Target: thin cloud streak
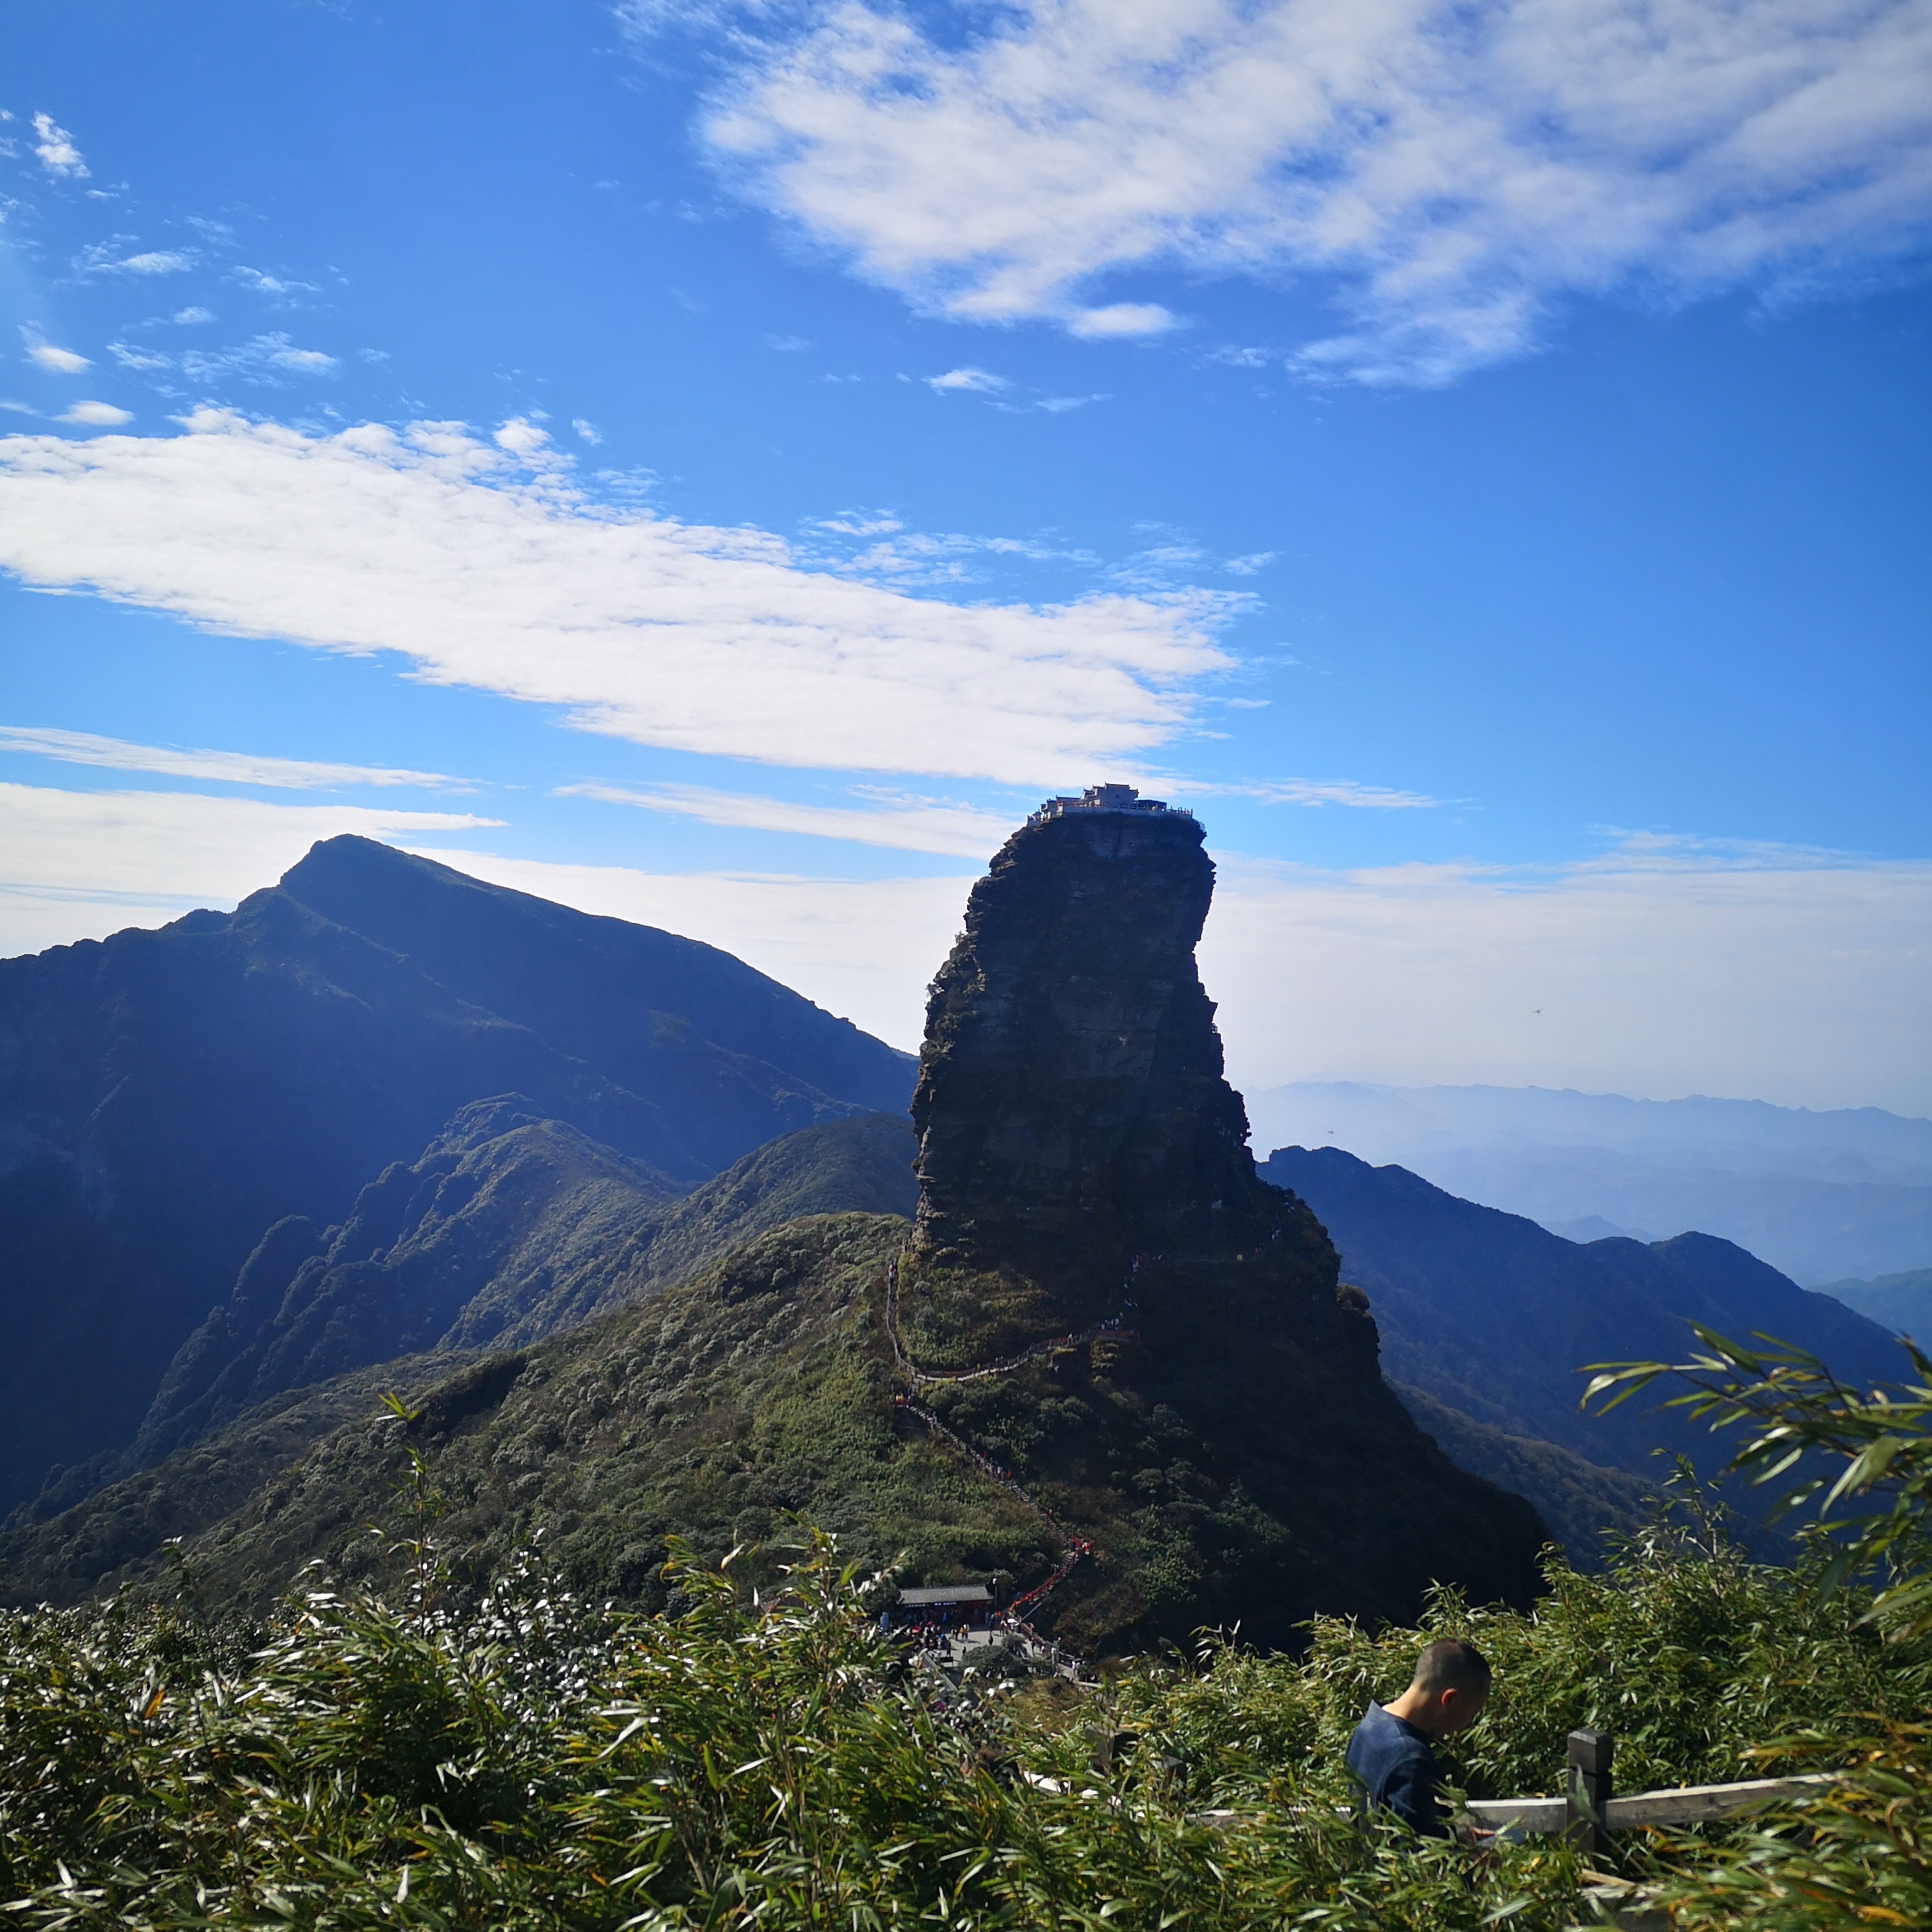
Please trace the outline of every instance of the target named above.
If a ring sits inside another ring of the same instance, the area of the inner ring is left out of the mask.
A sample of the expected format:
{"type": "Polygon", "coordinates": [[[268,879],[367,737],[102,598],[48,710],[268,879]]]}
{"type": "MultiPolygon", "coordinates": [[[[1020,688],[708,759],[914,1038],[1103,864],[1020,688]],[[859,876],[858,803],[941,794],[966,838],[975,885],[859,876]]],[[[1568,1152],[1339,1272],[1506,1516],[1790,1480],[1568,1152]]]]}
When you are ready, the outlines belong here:
{"type": "Polygon", "coordinates": [[[803,567],[782,540],[761,531],[700,526],[587,502],[568,482],[566,461],[518,431],[514,452],[484,444],[459,424],[364,425],[322,437],[206,409],[175,437],[0,437],[0,564],[32,585],[79,590],[182,616],[212,630],[358,654],[398,652],[417,678],[562,708],[575,727],[668,748],[822,769],[906,772],[1046,784],[1153,749],[1190,726],[1196,680],[1229,667],[1212,633],[1238,602],[1210,590],[1093,596],[1058,606],[952,604],[803,567]]]}
{"type": "Polygon", "coordinates": [[[918,801],[890,802],[869,809],[805,805],[767,796],[688,785],[663,784],[640,790],[586,782],[559,787],[554,796],[583,797],[695,818],[712,826],[780,832],[860,843],[878,848],[986,859],[1016,830],[1018,819],[968,808],[918,801]]]}
{"type": "Polygon", "coordinates": [[[284,789],[310,790],[360,787],[430,789],[463,785],[466,782],[432,772],[340,763],[294,760],[262,754],[147,746],[106,736],[52,728],[0,726],[0,752],[35,755],[86,766],[284,789]]]}

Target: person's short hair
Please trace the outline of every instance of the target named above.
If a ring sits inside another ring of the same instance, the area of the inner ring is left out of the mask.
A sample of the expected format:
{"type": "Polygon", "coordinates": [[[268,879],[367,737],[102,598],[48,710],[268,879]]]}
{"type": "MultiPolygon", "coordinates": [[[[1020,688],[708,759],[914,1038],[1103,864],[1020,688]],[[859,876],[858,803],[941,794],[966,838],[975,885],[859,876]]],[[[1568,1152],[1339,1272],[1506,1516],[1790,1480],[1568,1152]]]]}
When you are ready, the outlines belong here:
{"type": "Polygon", "coordinates": [[[1426,1646],[1418,1659],[1413,1681],[1416,1688],[1430,1693],[1451,1688],[1468,1694],[1487,1691],[1492,1677],[1491,1666],[1474,1645],[1462,1640],[1443,1639],[1426,1646]]]}

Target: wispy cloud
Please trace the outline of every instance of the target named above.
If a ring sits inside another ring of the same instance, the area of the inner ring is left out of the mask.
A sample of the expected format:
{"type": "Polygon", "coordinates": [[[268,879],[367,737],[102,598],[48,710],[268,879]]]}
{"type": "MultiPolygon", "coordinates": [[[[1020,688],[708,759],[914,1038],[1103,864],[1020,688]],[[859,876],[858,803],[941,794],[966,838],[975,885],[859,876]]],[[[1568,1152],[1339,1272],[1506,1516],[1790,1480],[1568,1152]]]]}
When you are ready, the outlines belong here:
{"type": "Polygon", "coordinates": [[[796,766],[1061,784],[1165,742],[1190,726],[1196,680],[1230,666],[1212,632],[1232,608],[1222,594],[1183,588],[1154,596],[1096,595],[1055,605],[946,603],[813,568],[771,533],[698,526],[588,502],[560,476],[450,424],[358,427],[324,438],[212,410],[197,412],[176,437],[0,437],[0,564],[32,584],[74,588],[177,614],[217,630],[352,652],[397,651],[425,681],[480,688],[564,710],[578,727],[652,745],[796,766]]]}
{"type": "Polygon", "coordinates": [[[358,787],[443,788],[464,784],[446,776],[406,769],[290,759],[262,754],[144,745],[98,735],[52,728],[0,726],[0,752],[34,755],[87,766],[283,789],[317,790],[358,787]]]}
{"type": "Polygon", "coordinates": [[[196,326],[205,324],[216,319],[213,311],[200,305],[190,305],[176,312],[171,319],[175,324],[183,326],[196,326]]]}
{"type": "Polygon", "coordinates": [[[65,374],[76,374],[92,366],[90,358],[72,350],[28,336],[26,339],[26,357],[38,367],[50,372],[65,374]]]}
{"type": "Polygon", "coordinates": [[[108,242],[90,245],[74,258],[74,267],[83,274],[120,274],[149,277],[184,272],[195,267],[201,257],[194,250],[152,250],[122,254],[130,237],[119,237],[108,242]]]}
{"type": "MultiPolygon", "coordinates": [[[[1442,802],[1426,794],[1346,780],[1290,778],[1250,784],[1191,783],[1190,789],[1203,795],[1241,798],[1268,805],[1284,804],[1311,807],[1331,806],[1373,810],[1438,809],[1442,802]]],[[[1228,698],[1220,701],[1234,706],[1254,705],[1254,701],[1228,698]]]]}
{"type": "Polygon", "coordinates": [[[1121,303],[1076,310],[1066,318],[1066,325],[1070,332],[1082,339],[1095,340],[1143,338],[1166,334],[1180,326],[1179,319],[1158,303],[1121,303]]]}
{"type": "Polygon", "coordinates": [[[316,376],[331,374],[339,367],[338,358],[325,351],[299,346],[286,333],[278,332],[256,336],[247,343],[217,350],[189,350],[181,356],[178,367],[193,381],[204,382],[226,376],[238,376],[250,382],[276,386],[281,374],[316,376]]]}
{"type": "MultiPolygon", "coordinates": [[[[704,136],[741,188],[926,310],[963,320],[1053,320],[1085,337],[1147,335],[1175,324],[1158,303],[1090,298],[1102,280],[1137,271],[1322,277],[1354,322],[1292,356],[1303,371],[1373,381],[1436,382],[1534,346],[1565,297],[1624,290],[1669,298],[1856,274],[1924,245],[1932,211],[1932,20],[1919,0],[1774,0],[1718,8],[1680,0],[1396,0],[1352,7],[1307,0],[1019,0],[932,30],[920,10],[843,0],[787,12],[761,9],[757,28],[730,41],[738,69],[705,118],[704,136]]],[[[680,10],[663,6],[634,14],[640,28],[680,10]]]]}
{"type": "Polygon", "coordinates": [[[58,178],[86,178],[90,172],[68,131],[57,125],[48,114],[39,112],[32,116],[32,125],[38,139],[34,152],[44,169],[58,178]]]}
{"type": "MultiPolygon", "coordinates": [[[[1023,538],[965,533],[908,531],[897,518],[886,512],[852,512],[808,523],[804,550],[818,565],[841,574],[880,584],[962,586],[982,580],[987,561],[1020,560],[1033,563],[1070,566],[1086,573],[1100,571],[1102,561],[1095,553],[1067,545],[1049,536],[1023,538]]],[[[1223,597],[1216,601],[1222,616],[1233,616],[1237,604],[1223,597]]],[[[1176,586],[1170,579],[1156,588],[1169,592],[1176,586]]]]}
{"type": "Polygon", "coordinates": [[[939,375],[923,379],[937,392],[958,392],[992,394],[1000,393],[1012,387],[1008,379],[975,367],[960,367],[939,375]]]}
{"type": "Polygon", "coordinates": [[[985,859],[1002,844],[1017,823],[1011,818],[941,801],[890,796],[867,808],[808,805],[763,796],[682,784],[657,784],[640,789],[588,782],[559,787],[556,796],[584,797],[694,818],[715,826],[773,832],[856,842],[874,847],[985,859]]]}
{"type": "Polygon", "coordinates": [[[273,296],[317,292],[317,284],[289,277],[278,276],[246,266],[238,266],[231,272],[231,278],[239,284],[256,292],[273,296]]]}
{"type": "Polygon", "coordinates": [[[73,425],[105,428],[118,427],[133,419],[131,412],[100,400],[86,400],[76,402],[60,416],[58,420],[73,425]]]}

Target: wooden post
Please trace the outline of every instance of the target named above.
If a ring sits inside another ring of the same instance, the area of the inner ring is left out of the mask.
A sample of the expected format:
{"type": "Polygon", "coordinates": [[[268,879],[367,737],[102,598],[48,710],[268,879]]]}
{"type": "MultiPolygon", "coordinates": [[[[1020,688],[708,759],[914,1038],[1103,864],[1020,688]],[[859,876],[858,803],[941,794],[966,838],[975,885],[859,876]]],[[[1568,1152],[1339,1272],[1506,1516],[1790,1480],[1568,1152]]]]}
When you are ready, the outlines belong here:
{"type": "Polygon", "coordinates": [[[1608,1852],[1607,1806],[1612,1795],[1612,1735],[1606,1732],[1581,1728],[1568,1734],[1567,1792],[1569,1823],[1565,1835],[1574,1846],[1587,1855],[1603,1856],[1608,1852]]]}

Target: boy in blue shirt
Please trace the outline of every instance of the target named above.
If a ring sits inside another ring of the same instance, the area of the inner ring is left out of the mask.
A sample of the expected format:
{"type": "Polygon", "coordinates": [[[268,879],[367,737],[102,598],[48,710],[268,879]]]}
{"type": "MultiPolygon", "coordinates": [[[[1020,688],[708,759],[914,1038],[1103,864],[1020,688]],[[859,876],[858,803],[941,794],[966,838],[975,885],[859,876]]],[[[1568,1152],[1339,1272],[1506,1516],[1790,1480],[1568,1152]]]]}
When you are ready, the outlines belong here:
{"type": "Polygon", "coordinates": [[[1409,1688],[1386,1706],[1372,1703],[1351,1738],[1345,1762],[1364,1788],[1369,1808],[1387,1807],[1420,1833],[1449,1836],[1449,1818],[1435,1795],[1441,1773],[1431,1741],[1465,1730],[1480,1716],[1490,1684],[1491,1668],[1473,1644],[1447,1638],[1432,1643],[1422,1650],[1409,1688]]]}

